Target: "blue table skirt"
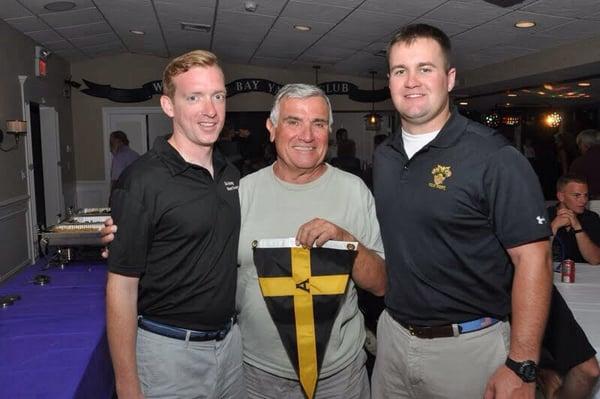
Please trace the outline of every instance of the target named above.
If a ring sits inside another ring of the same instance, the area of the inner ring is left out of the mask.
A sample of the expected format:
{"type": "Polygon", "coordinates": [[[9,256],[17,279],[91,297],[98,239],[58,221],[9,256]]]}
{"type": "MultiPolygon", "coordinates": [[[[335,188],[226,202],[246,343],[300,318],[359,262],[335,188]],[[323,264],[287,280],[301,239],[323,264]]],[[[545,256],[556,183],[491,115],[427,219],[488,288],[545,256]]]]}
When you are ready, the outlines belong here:
{"type": "Polygon", "coordinates": [[[114,390],[114,379],[105,331],[105,289],[107,270],[104,262],[75,262],[65,266],[64,270],[53,268],[42,271],[39,264],[30,266],[0,285],[0,297],[11,294],[18,294],[22,297],[13,305],[0,310],[0,398],[93,398],[111,398],[114,390]],[[33,276],[43,274],[50,276],[50,283],[44,286],[32,285],[33,276]]]}

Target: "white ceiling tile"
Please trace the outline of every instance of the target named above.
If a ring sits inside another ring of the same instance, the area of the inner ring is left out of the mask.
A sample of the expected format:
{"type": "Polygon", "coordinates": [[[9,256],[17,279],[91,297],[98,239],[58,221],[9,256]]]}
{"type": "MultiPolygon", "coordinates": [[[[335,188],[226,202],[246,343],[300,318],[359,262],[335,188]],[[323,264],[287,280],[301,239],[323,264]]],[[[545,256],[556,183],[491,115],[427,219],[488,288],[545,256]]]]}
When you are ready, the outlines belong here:
{"type": "Polygon", "coordinates": [[[62,28],[58,28],[57,31],[66,38],[76,38],[78,37],[94,35],[113,32],[109,25],[104,22],[95,23],[75,26],[71,26],[62,28]]]}
{"type": "MultiPolygon", "coordinates": [[[[55,0],[18,0],[33,13],[38,14],[48,13],[51,12],[44,8],[45,5],[54,1],[55,0]]],[[[68,0],[76,5],[76,6],[73,10],[81,9],[90,7],[94,7],[92,0],[68,0]]],[[[2,0],[3,3],[6,0],[2,0]]]]}
{"type": "Polygon", "coordinates": [[[334,6],[330,6],[321,4],[306,3],[302,3],[294,1],[290,1],[284,9],[281,15],[283,17],[295,18],[311,22],[309,21],[328,23],[337,23],[351,12],[351,9],[334,6]]]}
{"type": "Polygon", "coordinates": [[[552,29],[549,29],[542,32],[544,35],[548,35],[562,39],[573,40],[586,39],[594,37],[600,37],[600,21],[584,20],[575,20],[552,29]]]}
{"type": "Polygon", "coordinates": [[[38,18],[34,16],[27,17],[17,18],[11,19],[7,19],[6,22],[14,28],[20,31],[25,33],[34,31],[38,31],[50,29],[48,25],[38,18]]]}
{"type": "Polygon", "coordinates": [[[338,48],[345,49],[360,50],[366,47],[371,43],[368,41],[356,40],[350,39],[335,35],[330,33],[322,37],[316,44],[320,46],[325,46],[338,48]]]}
{"type": "Polygon", "coordinates": [[[98,46],[106,43],[110,43],[119,41],[117,36],[113,33],[107,33],[105,34],[95,35],[76,38],[70,39],[73,44],[79,47],[83,47],[98,46]]]}
{"type": "Polygon", "coordinates": [[[439,7],[421,16],[425,18],[472,26],[479,25],[510,12],[510,10],[484,3],[481,4],[476,7],[469,3],[456,1],[448,1],[439,7]]]}
{"type": "Polygon", "coordinates": [[[276,17],[252,14],[245,14],[229,12],[224,12],[218,14],[217,21],[217,26],[215,29],[215,35],[223,35],[237,37],[243,37],[261,40],[267,33],[271,25],[272,25],[276,17]]]}
{"type": "Polygon", "coordinates": [[[520,11],[516,11],[489,22],[485,26],[498,32],[517,32],[521,35],[530,34],[547,30],[564,24],[574,20],[571,18],[561,17],[520,11]],[[535,27],[524,29],[515,28],[514,24],[522,20],[530,20],[536,23],[535,27]]]}
{"type": "Polygon", "coordinates": [[[263,57],[256,56],[252,58],[250,63],[254,65],[266,66],[279,67],[283,68],[288,66],[292,60],[288,58],[263,57]]]}
{"type": "Polygon", "coordinates": [[[309,25],[311,28],[310,32],[317,34],[324,34],[336,25],[333,23],[325,23],[312,21],[308,21],[303,19],[284,17],[279,17],[276,22],[272,29],[274,31],[290,33],[302,33],[294,29],[294,25],[309,25]]]}
{"type": "Polygon", "coordinates": [[[385,36],[387,36],[396,31],[411,20],[411,17],[378,13],[367,11],[356,11],[331,31],[333,35],[356,40],[368,41],[370,42],[378,40],[385,36]]]}
{"type": "Polygon", "coordinates": [[[600,13],[600,2],[597,0],[541,0],[532,4],[522,8],[523,11],[566,17],[585,17],[593,14],[600,13]]]}
{"type": "MultiPolygon", "coordinates": [[[[254,14],[260,15],[273,16],[277,16],[280,12],[285,4],[285,2],[280,0],[261,0],[257,2],[257,8],[254,14]]],[[[239,0],[219,0],[219,12],[225,11],[245,13],[244,2],[239,0]]]]}
{"type": "Polygon", "coordinates": [[[54,42],[44,43],[44,46],[51,50],[55,52],[59,50],[74,49],[74,47],[70,42],[63,40],[62,41],[54,42]]]}
{"type": "Polygon", "coordinates": [[[94,7],[91,8],[77,9],[69,11],[45,14],[40,14],[40,17],[51,26],[56,28],[98,22],[103,21],[104,19],[101,13],[94,7]]]}
{"type": "Polygon", "coordinates": [[[322,5],[335,6],[349,8],[354,8],[365,0],[295,0],[293,1],[309,4],[317,4],[322,5]]]}
{"type": "Polygon", "coordinates": [[[0,19],[17,18],[31,16],[32,14],[24,7],[15,0],[2,0],[2,6],[0,9],[0,19]]]}
{"type": "Polygon", "coordinates": [[[196,5],[190,7],[189,4],[158,1],[154,2],[158,16],[161,22],[167,21],[176,22],[180,21],[185,22],[204,24],[212,25],[215,10],[213,5],[213,7],[200,6],[196,5]]]}
{"type": "Polygon", "coordinates": [[[41,31],[29,32],[26,34],[38,43],[53,42],[64,40],[65,39],[52,30],[43,30],[41,31]]]}
{"type": "Polygon", "coordinates": [[[416,17],[424,14],[437,7],[448,0],[421,0],[417,1],[411,0],[368,0],[362,4],[359,10],[382,12],[388,14],[397,14],[416,17]]]}
{"type": "Polygon", "coordinates": [[[455,35],[459,34],[469,29],[470,25],[457,23],[446,21],[442,21],[426,18],[419,18],[412,23],[422,23],[434,26],[440,29],[449,36],[451,37],[455,35]]]}

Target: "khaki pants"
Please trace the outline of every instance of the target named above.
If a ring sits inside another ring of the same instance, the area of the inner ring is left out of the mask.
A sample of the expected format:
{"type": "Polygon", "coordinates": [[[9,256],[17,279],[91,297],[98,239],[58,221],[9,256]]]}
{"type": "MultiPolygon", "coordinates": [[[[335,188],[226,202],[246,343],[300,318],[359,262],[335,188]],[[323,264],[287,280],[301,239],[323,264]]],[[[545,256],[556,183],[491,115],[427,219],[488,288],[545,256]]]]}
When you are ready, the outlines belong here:
{"type": "Polygon", "coordinates": [[[201,398],[218,399],[233,398],[237,399],[246,398],[243,374],[241,340],[239,327],[235,324],[224,339],[220,341],[210,341],[190,342],[166,337],[138,328],[137,343],[136,349],[138,373],[145,398],[201,398]]]}
{"type": "MultiPolygon", "coordinates": [[[[366,353],[362,350],[355,360],[342,370],[335,374],[318,380],[314,399],[370,399],[370,394],[368,377],[365,365],[366,353]]],[[[244,362],[244,372],[249,399],[306,399],[299,381],[284,378],[268,373],[244,362]]]]}
{"type": "Polygon", "coordinates": [[[487,382],[492,375],[505,361],[509,351],[510,329],[508,322],[500,322],[488,328],[454,337],[427,339],[412,336],[384,310],[379,320],[377,332],[377,355],[372,378],[372,399],[401,398],[426,399],[449,399],[482,399],[487,382]]]}

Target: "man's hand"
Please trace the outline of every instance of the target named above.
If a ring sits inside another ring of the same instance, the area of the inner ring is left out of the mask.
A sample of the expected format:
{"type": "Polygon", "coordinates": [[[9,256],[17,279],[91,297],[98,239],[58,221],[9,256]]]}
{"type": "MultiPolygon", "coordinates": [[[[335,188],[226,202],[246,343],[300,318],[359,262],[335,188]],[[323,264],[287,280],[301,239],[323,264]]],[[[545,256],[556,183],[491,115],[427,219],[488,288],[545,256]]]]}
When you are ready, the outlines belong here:
{"type": "Polygon", "coordinates": [[[557,211],[557,218],[558,216],[569,219],[569,226],[573,229],[581,229],[581,225],[578,219],[576,214],[573,211],[566,208],[563,208],[557,211]]]}
{"type": "Polygon", "coordinates": [[[501,365],[488,381],[483,399],[535,399],[535,383],[526,383],[505,365],[501,365]]]}
{"type": "Polygon", "coordinates": [[[300,227],[297,233],[296,240],[298,244],[309,248],[315,245],[319,247],[330,240],[349,241],[357,241],[350,233],[336,225],[326,220],[318,218],[316,218],[300,226],[300,227]]]}
{"type": "MultiPolygon", "coordinates": [[[[114,240],[115,236],[114,235],[117,231],[117,225],[114,225],[114,222],[111,216],[104,222],[105,227],[103,227],[100,231],[101,238],[101,242],[105,245],[107,245],[114,240]]],[[[104,259],[108,258],[109,254],[109,249],[105,246],[102,250],[101,254],[104,259]]]]}

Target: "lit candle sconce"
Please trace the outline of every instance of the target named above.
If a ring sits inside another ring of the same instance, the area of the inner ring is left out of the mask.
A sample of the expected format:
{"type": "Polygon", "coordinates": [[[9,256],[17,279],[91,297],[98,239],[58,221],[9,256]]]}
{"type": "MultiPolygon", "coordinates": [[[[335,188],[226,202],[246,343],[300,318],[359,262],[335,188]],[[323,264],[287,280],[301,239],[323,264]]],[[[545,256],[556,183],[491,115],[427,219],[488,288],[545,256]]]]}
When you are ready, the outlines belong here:
{"type": "MultiPolygon", "coordinates": [[[[6,134],[11,134],[14,138],[14,143],[11,147],[5,148],[0,145],[0,150],[4,152],[8,152],[18,148],[19,141],[21,136],[24,136],[27,132],[27,122],[22,120],[8,120],[6,123],[6,134]]],[[[2,143],[4,138],[4,133],[0,128],[0,144],[2,143]]]]}

